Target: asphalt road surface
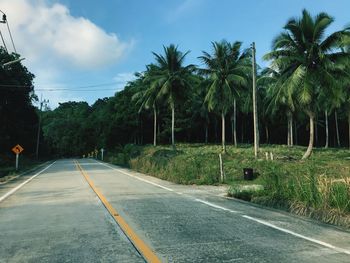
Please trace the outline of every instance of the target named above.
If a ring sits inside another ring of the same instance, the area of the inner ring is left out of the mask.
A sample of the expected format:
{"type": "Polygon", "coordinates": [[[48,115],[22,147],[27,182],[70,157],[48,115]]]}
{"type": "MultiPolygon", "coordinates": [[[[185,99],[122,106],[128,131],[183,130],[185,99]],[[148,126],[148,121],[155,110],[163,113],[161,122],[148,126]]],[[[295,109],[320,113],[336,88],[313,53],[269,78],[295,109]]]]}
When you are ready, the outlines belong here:
{"type": "Polygon", "coordinates": [[[297,217],[270,209],[265,209],[242,202],[226,198],[222,187],[204,186],[186,186],[178,185],[90,159],[59,160],[35,173],[21,177],[9,183],[0,185],[0,262],[143,262],[147,260],[155,262],[314,262],[350,262],[350,232],[334,227],[297,217]]]}

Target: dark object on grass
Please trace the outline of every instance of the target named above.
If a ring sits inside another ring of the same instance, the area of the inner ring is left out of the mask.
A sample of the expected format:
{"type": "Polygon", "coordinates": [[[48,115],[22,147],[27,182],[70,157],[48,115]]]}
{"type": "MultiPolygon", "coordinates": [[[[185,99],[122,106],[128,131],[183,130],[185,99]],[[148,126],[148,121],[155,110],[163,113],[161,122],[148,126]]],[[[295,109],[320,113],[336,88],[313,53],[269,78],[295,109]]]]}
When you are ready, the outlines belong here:
{"type": "Polygon", "coordinates": [[[253,170],[252,168],[243,168],[244,180],[252,180],[254,179],[254,175],[253,170]]]}

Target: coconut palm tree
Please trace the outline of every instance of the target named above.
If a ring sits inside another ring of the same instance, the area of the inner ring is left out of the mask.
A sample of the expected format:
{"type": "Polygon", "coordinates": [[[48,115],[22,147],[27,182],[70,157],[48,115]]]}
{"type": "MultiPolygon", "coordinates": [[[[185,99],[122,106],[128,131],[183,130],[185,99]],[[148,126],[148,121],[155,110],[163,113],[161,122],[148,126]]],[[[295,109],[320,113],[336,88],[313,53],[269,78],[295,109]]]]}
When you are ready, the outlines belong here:
{"type": "Polygon", "coordinates": [[[198,84],[193,86],[192,93],[191,91],[190,105],[191,103],[190,109],[192,116],[192,121],[193,123],[197,121],[204,124],[204,141],[207,145],[208,141],[208,133],[210,121],[210,114],[208,110],[208,107],[205,102],[205,97],[207,93],[209,80],[198,75],[198,84]]]}
{"type": "Polygon", "coordinates": [[[154,64],[146,65],[146,71],[142,74],[137,75],[137,76],[141,82],[141,87],[139,91],[133,95],[132,100],[135,101],[138,106],[139,104],[139,113],[145,109],[153,109],[154,120],[153,141],[153,145],[156,146],[157,144],[157,96],[159,95],[160,87],[157,82],[150,83],[150,78],[158,72],[159,68],[154,64]]]}
{"type": "Polygon", "coordinates": [[[193,65],[184,66],[184,60],[189,51],[183,53],[179,51],[177,46],[172,44],[166,48],[164,45],[164,55],[153,53],[155,57],[157,70],[155,72],[145,79],[150,82],[152,87],[159,89],[156,100],[163,101],[167,101],[171,109],[172,115],[171,141],[173,149],[175,150],[175,137],[174,133],[175,127],[175,108],[177,104],[183,101],[186,89],[190,87],[190,83],[192,79],[192,73],[195,68],[193,65]]]}
{"type": "Polygon", "coordinates": [[[213,42],[213,55],[203,51],[203,55],[198,58],[206,65],[206,69],[201,69],[201,72],[209,76],[210,82],[207,95],[206,94],[205,101],[208,106],[209,111],[215,111],[220,113],[222,121],[222,146],[223,152],[226,152],[225,137],[225,117],[228,111],[231,107],[236,105],[234,102],[238,95],[238,88],[247,84],[247,73],[250,69],[247,57],[248,58],[249,53],[241,51],[242,42],[235,42],[231,44],[226,41],[219,42],[213,42]]]}
{"type": "Polygon", "coordinates": [[[308,158],[311,155],[314,143],[314,124],[318,99],[324,90],[331,89],[339,86],[339,82],[345,75],[343,62],[346,58],[347,54],[339,49],[342,39],[348,32],[345,30],[335,32],[325,37],[325,32],[335,19],[325,13],[320,13],[313,18],[308,11],[303,10],[301,18],[291,18],[284,27],[285,31],[279,34],[273,41],[273,51],[263,56],[267,60],[272,60],[271,67],[277,70],[281,70],[281,83],[280,88],[288,94],[293,94],[297,99],[298,105],[306,113],[309,118],[309,145],[302,159],[308,158]]]}
{"type": "Polygon", "coordinates": [[[293,117],[295,109],[295,100],[294,94],[288,93],[287,90],[281,88],[282,83],[283,83],[280,72],[283,70],[275,70],[271,68],[266,68],[262,71],[257,83],[266,87],[266,94],[264,97],[264,102],[266,105],[266,113],[269,114],[274,115],[278,112],[284,112],[287,117],[287,146],[294,146],[293,133],[293,117]]]}
{"type": "MultiPolygon", "coordinates": [[[[347,116],[348,126],[348,132],[349,148],[350,150],[350,77],[349,76],[342,87],[343,93],[343,107],[347,116]]],[[[346,66],[346,71],[350,74],[350,37],[347,37],[343,39],[343,45],[344,43],[343,51],[347,53],[349,55],[349,59],[345,62],[346,66]]]]}

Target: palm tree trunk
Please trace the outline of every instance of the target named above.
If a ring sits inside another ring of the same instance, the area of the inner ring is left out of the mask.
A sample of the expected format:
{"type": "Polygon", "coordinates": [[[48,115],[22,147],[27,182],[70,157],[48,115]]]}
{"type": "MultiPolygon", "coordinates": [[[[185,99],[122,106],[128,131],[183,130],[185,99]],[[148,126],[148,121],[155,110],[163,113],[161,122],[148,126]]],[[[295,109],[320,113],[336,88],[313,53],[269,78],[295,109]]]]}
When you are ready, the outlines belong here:
{"type": "Polygon", "coordinates": [[[291,115],[290,120],[290,146],[293,146],[294,145],[293,138],[293,115],[291,115]]]}
{"type": "Polygon", "coordinates": [[[222,121],[222,147],[223,153],[226,153],[225,137],[225,116],[223,111],[221,115],[222,121]]]}
{"type": "Polygon", "coordinates": [[[157,143],[156,141],[158,140],[156,140],[157,136],[157,113],[155,105],[153,105],[154,115],[154,134],[153,143],[155,147],[157,143]]]}
{"type": "Polygon", "coordinates": [[[215,125],[214,124],[215,134],[215,143],[219,142],[218,141],[218,122],[217,118],[214,119],[215,125]]]}
{"type": "Polygon", "coordinates": [[[340,143],[339,130],[338,123],[337,112],[335,109],[334,113],[335,121],[336,130],[337,146],[340,147],[340,143]]]}
{"type": "Polygon", "coordinates": [[[259,133],[258,122],[257,101],[256,79],[256,73],[257,75],[256,66],[256,55],[255,42],[253,42],[252,45],[252,68],[253,74],[252,78],[253,96],[253,111],[254,131],[254,155],[256,159],[258,157],[259,143],[259,133]]]}
{"type": "Polygon", "coordinates": [[[160,126],[160,120],[158,120],[157,127],[158,125],[157,132],[157,137],[159,141],[160,135],[160,131],[161,133],[160,126]]]}
{"type": "Polygon", "coordinates": [[[294,122],[294,133],[295,137],[294,140],[296,146],[298,143],[298,139],[297,128],[297,124],[298,123],[294,122]]]}
{"type": "Polygon", "coordinates": [[[174,131],[175,127],[175,108],[174,103],[171,104],[172,116],[172,146],[173,150],[176,150],[175,143],[174,131]]]}
{"type": "Polygon", "coordinates": [[[208,142],[208,125],[206,122],[205,127],[205,144],[209,143],[208,142]]]}
{"type": "Polygon", "coordinates": [[[234,103],[233,107],[234,105],[233,120],[233,136],[234,146],[237,147],[237,136],[236,123],[237,117],[236,119],[237,111],[236,99],[234,99],[234,103]]]}
{"type": "Polygon", "coordinates": [[[349,151],[350,149],[350,110],[348,113],[348,124],[349,138],[348,137],[349,141],[349,151]]]}
{"type": "Polygon", "coordinates": [[[287,124],[288,122],[287,129],[287,146],[291,146],[291,126],[290,128],[291,123],[290,118],[291,120],[291,114],[288,110],[287,115],[287,124]]]}
{"type": "Polygon", "coordinates": [[[329,132],[328,117],[328,112],[329,111],[325,110],[325,128],[326,138],[325,147],[323,147],[327,149],[329,145],[329,132]]]}
{"type": "Polygon", "coordinates": [[[318,123],[317,114],[316,114],[314,126],[316,127],[314,127],[315,131],[315,145],[317,148],[318,142],[318,123]]]}
{"type": "Polygon", "coordinates": [[[290,125],[289,118],[288,116],[288,120],[287,123],[288,121],[288,125],[287,132],[288,130],[287,135],[287,145],[290,146],[290,125]]]}
{"type": "Polygon", "coordinates": [[[241,143],[244,143],[244,126],[243,117],[243,113],[241,119],[242,119],[241,124],[241,143]]]}
{"type": "Polygon", "coordinates": [[[143,128],[143,122],[141,117],[140,123],[141,121],[140,126],[141,130],[140,131],[140,143],[142,146],[143,142],[143,135],[144,137],[143,128]]]}
{"type": "Polygon", "coordinates": [[[312,153],[314,142],[314,122],[315,114],[313,112],[309,111],[306,112],[309,117],[310,126],[310,130],[309,143],[307,150],[303,156],[302,159],[305,159],[309,157],[312,153]]]}
{"type": "Polygon", "coordinates": [[[265,124],[265,128],[266,138],[266,144],[269,144],[269,129],[267,124],[265,124]]]}
{"type": "Polygon", "coordinates": [[[231,129],[232,139],[232,143],[234,146],[234,127],[233,114],[231,116],[231,120],[230,118],[231,122],[231,129]]]}

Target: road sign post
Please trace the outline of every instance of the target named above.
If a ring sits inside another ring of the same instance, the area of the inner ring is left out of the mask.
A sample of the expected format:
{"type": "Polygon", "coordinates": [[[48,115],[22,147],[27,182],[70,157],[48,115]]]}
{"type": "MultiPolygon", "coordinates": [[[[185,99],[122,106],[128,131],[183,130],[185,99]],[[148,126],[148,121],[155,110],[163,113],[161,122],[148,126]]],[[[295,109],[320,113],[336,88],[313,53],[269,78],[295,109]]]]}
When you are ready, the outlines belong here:
{"type": "Polygon", "coordinates": [[[101,148],[101,159],[103,162],[104,156],[104,148],[101,148]]]}
{"type": "Polygon", "coordinates": [[[16,172],[18,169],[19,159],[19,155],[17,152],[16,157],[16,172]]]}
{"type": "Polygon", "coordinates": [[[18,170],[19,164],[19,155],[24,149],[18,144],[12,148],[12,150],[16,155],[16,171],[18,170]]]}

